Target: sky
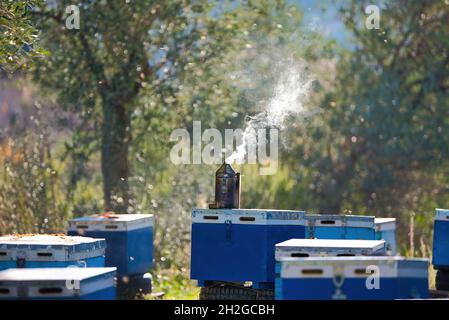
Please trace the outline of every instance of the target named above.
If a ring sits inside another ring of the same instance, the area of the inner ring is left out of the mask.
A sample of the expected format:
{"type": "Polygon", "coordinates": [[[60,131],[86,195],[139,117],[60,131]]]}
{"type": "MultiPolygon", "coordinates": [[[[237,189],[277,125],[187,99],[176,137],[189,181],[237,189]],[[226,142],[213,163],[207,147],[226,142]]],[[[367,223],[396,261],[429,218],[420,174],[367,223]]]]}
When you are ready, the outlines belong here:
{"type": "Polygon", "coordinates": [[[322,0],[291,0],[288,2],[296,4],[301,8],[304,13],[304,22],[307,26],[311,23],[319,27],[322,31],[324,35],[332,39],[334,39],[343,46],[349,46],[349,34],[338,16],[338,11],[344,1],[322,0]]]}

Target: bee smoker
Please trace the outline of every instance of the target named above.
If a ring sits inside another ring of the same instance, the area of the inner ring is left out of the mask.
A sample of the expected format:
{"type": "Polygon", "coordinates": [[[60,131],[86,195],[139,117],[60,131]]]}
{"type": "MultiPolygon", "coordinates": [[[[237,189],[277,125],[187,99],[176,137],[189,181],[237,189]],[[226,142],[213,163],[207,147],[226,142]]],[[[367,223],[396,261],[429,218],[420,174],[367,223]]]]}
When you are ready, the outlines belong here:
{"type": "Polygon", "coordinates": [[[215,185],[215,203],[209,205],[209,209],[221,209],[225,208],[230,209],[240,208],[240,173],[235,172],[231,165],[224,162],[216,172],[215,185]]]}

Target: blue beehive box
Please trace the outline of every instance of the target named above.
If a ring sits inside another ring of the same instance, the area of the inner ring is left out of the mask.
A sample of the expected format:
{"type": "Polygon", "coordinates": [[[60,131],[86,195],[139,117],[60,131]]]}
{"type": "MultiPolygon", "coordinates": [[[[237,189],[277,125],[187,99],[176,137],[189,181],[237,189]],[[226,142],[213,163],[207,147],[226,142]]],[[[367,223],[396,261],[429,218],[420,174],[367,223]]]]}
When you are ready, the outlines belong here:
{"type": "Polygon", "coordinates": [[[348,239],[371,240],[375,240],[375,229],[374,216],[339,215],[328,215],[308,214],[306,217],[306,238],[313,239],[313,238],[324,239],[348,239]]]}
{"type": "Polygon", "coordinates": [[[293,238],[304,238],[305,232],[304,221],[305,211],[266,210],[236,209],[193,209],[192,214],[191,274],[191,278],[197,280],[200,286],[204,286],[206,281],[244,282],[251,281],[254,288],[261,288],[266,285],[273,288],[274,284],[275,259],[274,254],[275,244],[293,238]]]}
{"type": "Polygon", "coordinates": [[[112,300],[116,298],[115,279],[114,280],[116,268],[30,268],[28,269],[8,269],[0,272],[0,299],[22,299],[45,300],[112,300]]]}
{"type": "Polygon", "coordinates": [[[276,244],[275,255],[277,262],[283,258],[301,258],[321,256],[360,256],[385,255],[385,241],[381,240],[359,240],[317,239],[292,239],[276,244]]]}
{"type": "MultiPolygon", "coordinates": [[[[360,256],[385,255],[385,241],[371,240],[356,240],[326,239],[291,239],[276,245],[275,253],[276,263],[276,271],[275,287],[278,291],[281,287],[280,283],[281,279],[279,276],[281,265],[281,260],[285,258],[300,258],[332,256],[338,257],[347,256],[360,256]]],[[[280,291],[275,295],[281,296],[280,291]]]]}
{"type": "Polygon", "coordinates": [[[96,239],[85,237],[74,237],[62,235],[39,235],[13,235],[0,237],[0,270],[11,268],[51,268],[72,266],[91,267],[104,267],[105,261],[105,253],[106,243],[104,239],[96,239]]]}
{"type": "Polygon", "coordinates": [[[445,209],[436,209],[436,212],[434,225],[433,248],[433,259],[432,263],[436,269],[449,269],[449,210],[445,209]]]}
{"type": "Polygon", "coordinates": [[[428,298],[428,259],[407,259],[402,257],[380,256],[365,257],[322,257],[300,258],[282,258],[279,275],[280,280],[276,282],[276,299],[283,300],[326,300],[337,299],[360,300],[384,300],[401,299],[428,298]],[[373,279],[377,277],[378,282],[373,279]]]}
{"type": "Polygon", "coordinates": [[[119,277],[143,274],[149,271],[152,266],[153,256],[153,216],[148,214],[105,214],[84,217],[73,219],[69,222],[69,235],[79,235],[106,239],[107,246],[106,251],[106,260],[105,265],[108,267],[117,267],[117,273],[119,277]]]}
{"type": "Polygon", "coordinates": [[[376,240],[385,240],[387,252],[391,255],[396,255],[396,218],[375,218],[375,222],[376,240]]]}

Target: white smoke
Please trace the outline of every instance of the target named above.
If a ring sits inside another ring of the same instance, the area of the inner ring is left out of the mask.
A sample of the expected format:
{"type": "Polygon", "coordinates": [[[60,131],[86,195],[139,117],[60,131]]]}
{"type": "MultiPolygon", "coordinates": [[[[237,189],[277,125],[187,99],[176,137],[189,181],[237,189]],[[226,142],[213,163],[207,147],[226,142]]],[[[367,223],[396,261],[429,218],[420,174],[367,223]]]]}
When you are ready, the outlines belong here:
{"type": "Polygon", "coordinates": [[[258,129],[264,129],[277,128],[281,133],[289,127],[289,123],[292,118],[299,119],[304,118],[308,113],[306,106],[311,89],[313,80],[309,73],[307,72],[305,62],[285,58],[276,62],[275,68],[277,75],[273,92],[269,100],[263,104],[262,112],[258,113],[254,116],[249,117],[243,132],[242,142],[230,156],[226,158],[225,162],[232,164],[234,161],[241,165],[244,162],[249,149],[255,150],[257,142],[256,138],[258,129]]]}

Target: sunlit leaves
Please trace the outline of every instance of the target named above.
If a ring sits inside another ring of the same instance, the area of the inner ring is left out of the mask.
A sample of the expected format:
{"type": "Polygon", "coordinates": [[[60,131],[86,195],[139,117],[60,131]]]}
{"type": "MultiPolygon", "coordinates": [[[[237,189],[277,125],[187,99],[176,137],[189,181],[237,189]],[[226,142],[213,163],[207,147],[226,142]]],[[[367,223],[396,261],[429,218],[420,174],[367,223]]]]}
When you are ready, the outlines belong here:
{"type": "Polygon", "coordinates": [[[0,3],[0,70],[12,73],[18,69],[27,67],[28,58],[42,55],[45,52],[36,45],[38,38],[38,31],[31,21],[31,12],[35,6],[42,2],[38,0],[20,1],[14,0],[5,0],[0,3]]]}

